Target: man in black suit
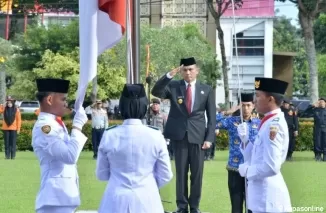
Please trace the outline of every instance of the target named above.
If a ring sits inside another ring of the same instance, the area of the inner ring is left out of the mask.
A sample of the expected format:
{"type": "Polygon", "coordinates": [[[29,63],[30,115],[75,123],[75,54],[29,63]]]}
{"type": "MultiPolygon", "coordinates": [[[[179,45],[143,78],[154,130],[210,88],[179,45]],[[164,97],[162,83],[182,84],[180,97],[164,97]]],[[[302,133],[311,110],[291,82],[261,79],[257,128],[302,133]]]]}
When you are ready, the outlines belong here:
{"type": "Polygon", "coordinates": [[[208,85],[200,83],[196,78],[199,72],[196,62],[194,58],[189,58],[185,59],[181,59],[180,67],[171,71],[159,79],[154,86],[152,90],[152,94],[157,97],[170,100],[171,105],[167,121],[164,132],[165,138],[169,138],[172,142],[174,147],[174,151],[176,172],[176,200],[177,208],[176,213],[188,213],[188,204],[190,207],[190,213],[200,213],[199,206],[201,195],[204,161],[205,149],[209,149],[211,145],[215,140],[215,126],[216,122],[215,118],[216,110],[215,99],[213,89],[208,85]],[[190,195],[188,198],[188,175],[189,167],[191,173],[190,178],[191,182],[190,195]],[[184,80],[171,80],[179,71],[184,80]],[[207,116],[207,123],[206,125],[205,112],[207,116]]]}

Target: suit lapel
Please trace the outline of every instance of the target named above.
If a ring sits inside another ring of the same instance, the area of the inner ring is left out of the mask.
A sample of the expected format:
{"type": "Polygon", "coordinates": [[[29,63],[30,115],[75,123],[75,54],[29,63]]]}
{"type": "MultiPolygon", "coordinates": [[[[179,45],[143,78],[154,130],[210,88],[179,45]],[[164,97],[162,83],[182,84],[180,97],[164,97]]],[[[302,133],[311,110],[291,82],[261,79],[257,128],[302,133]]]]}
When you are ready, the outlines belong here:
{"type": "Polygon", "coordinates": [[[201,89],[201,85],[199,81],[197,79],[195,86],[195,98],[192,112],[191,114],[195,112],[199,107],[200,105],[201,89]]]}
{"type": "Polygon", "coordinates": [[[186,101],[186,86],[184,80],[180,80],[180,88],[181,94],[185,99],[186,101]]]}

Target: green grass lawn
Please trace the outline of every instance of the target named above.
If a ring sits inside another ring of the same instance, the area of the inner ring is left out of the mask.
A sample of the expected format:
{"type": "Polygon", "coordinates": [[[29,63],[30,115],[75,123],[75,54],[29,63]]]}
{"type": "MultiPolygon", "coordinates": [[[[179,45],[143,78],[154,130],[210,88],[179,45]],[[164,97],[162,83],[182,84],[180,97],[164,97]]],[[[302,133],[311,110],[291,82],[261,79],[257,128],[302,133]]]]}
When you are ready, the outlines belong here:
{"type": "MultiPolygon", "coordinates": [[[[40,177],[38,163],[33,153],[29,152],[19,152],[15,161],[0,159],[0,213],[32,213],[34,209],[34,202],[39,186],[40,177]]],[[[294,158],[294,162],[286,162],[283,168],[283,174],[289,189],[291,195],[292,205],[296,207],[326,207],[325,188],[326,190],[326,163],[313,161],[313,153],[309,152],[296,152],[294,158]]],[[[205,162],[202,199],[201,204],[201,210],[205,212],[216,213],[230,213],[230,204],[227,183],[227,172],[225,168],[228,152],[224,151],[222,152],[216,152],[216,157],[214,161],[205,162]]],[[[92,153],[86,152],[81,155],[79,162],[79,171],[81,192],[82,204],[79,209],[84,210],[93,210],[97,209],[106,185],[105,183],[97,181],[95,177],[95,161],[91,159],[92,153]]],[[[166,210],[175,210],[175,179],[169,184],[161,190],[162,199],[173,202],[171,204],[167,203],[164,204],[166,210]]]]}

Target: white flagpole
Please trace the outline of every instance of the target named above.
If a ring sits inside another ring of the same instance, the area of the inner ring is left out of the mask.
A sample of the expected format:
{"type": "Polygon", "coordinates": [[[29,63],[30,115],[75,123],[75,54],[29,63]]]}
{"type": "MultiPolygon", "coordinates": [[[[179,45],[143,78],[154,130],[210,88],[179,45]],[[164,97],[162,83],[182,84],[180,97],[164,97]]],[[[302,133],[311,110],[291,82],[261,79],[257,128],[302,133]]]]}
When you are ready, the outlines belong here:
{"type": "MultiPolygon", "coordinates": [[[[235,42],[236,61],[237,72],[238,84],[238,96],[240,104],[242,102],[241,97],[241,92],[240,77],[240,73],[238,55],[237,37],[236,34],[238,33],[236,32],[235,11],[235,7],[234,0],[232,0],[232,4],[233,22],[233,31],[235,42]]],[[[248,213],[248,201],[247,184],[247,179],[248,178],[244,177],[245,181],[245,197],[246,197],[245,202],[246,206],[245,204],[246,213],[248,213]]],[[[241,106],[240,108],[240,113],[241,123],[243,123],[243,111],[241,106]]]]}

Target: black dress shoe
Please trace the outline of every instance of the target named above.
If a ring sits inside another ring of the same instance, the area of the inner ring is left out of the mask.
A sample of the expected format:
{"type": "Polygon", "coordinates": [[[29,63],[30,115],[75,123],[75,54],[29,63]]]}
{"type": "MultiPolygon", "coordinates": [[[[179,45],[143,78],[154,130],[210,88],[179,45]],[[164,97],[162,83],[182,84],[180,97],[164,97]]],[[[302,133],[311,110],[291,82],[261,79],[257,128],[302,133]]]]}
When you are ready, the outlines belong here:
{"type": "Polygon", "coordinates": [[[191,208],[190,213],[200,213],[202,212],[198,209],[192,209],[191,208]]]}
{"type": "Polygon", "coordinates": [[[188,210],[187,209],[183,209],[179,208],[174,212],[172,213],[188,213],[188,210]]]}

